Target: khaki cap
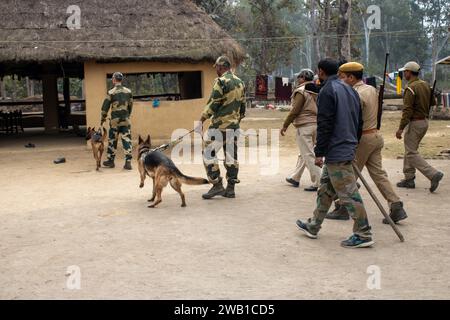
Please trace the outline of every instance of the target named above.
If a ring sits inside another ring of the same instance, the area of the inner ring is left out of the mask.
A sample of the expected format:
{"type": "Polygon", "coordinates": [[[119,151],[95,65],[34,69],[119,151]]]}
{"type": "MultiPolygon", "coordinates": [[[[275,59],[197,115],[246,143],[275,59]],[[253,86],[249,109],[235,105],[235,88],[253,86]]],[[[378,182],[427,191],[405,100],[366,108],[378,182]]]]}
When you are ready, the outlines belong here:
{"type": "Polygon", "coordinates": [[[340,72],[359,72],[364,70],[364,66],[362,64],[355,62],[350,62],[342,65],[341,66],[339,69],[340,72]]]}
{"type": "Polygon", "coordinates": [[[398,70],[401,71],[399,72],[406,71],[419,72],[421,69],[420,65],[417,63],[413,61],[409,61],[411,62],[406,63],[404,67],[398,70]]]}

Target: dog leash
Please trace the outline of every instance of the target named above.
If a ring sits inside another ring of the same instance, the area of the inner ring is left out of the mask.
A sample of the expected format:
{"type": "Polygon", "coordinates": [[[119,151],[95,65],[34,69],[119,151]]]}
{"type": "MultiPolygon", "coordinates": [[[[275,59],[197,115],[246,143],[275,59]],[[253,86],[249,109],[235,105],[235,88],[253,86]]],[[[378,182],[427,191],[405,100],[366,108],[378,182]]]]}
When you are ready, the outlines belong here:
{"type": "MultiPolygon", "coordinates": [[[[151,150],[153,151],[164,151],[174,146],[179,143],[187,136],[191,134],[196,130],[194,129],[193,129],[186,134],[174,140],[167,144],[164,144],[154,149],[151,150]]],[[[203,137],[202,138],[203,140],[203,137]]]]}

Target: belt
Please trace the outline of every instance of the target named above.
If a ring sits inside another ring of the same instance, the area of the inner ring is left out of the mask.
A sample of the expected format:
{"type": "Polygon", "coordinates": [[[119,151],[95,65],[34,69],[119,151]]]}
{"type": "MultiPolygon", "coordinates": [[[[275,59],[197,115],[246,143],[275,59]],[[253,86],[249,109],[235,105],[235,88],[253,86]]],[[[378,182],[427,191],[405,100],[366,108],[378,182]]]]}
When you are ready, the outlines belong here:
{"type": "Polygon", "coordinates": [[[410,121],[420,121],[428,119],[425,117],[415,117],[410,119],[412,120],[410,121]]]}
{"type": "Polygon", "coordinates": [[[378,129],[368,129],[370,130],[366,130],[361,133],[364,135],[370,134],[374,133],[377,133],[378,131],[378,129]]]}

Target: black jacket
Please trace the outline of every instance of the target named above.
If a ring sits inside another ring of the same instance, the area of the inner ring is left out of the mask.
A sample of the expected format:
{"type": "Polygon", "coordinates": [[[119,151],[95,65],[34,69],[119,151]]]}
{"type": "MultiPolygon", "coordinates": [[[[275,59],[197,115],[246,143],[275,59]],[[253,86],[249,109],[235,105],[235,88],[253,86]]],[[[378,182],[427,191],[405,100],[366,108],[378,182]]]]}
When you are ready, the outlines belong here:
{"type": "Polygon", "coordinates": [[[325,163],[334,163],[350,161],[354,160],[356,149],[362,134],[363,125],[361,103],[358,93],[351,87],[339,80],[337,76],[332,76],[326,82],[320,92],[318,98],[318,117],[317,144],[315,148],[315,153],[316,157],[325,157],[325,163]]]}

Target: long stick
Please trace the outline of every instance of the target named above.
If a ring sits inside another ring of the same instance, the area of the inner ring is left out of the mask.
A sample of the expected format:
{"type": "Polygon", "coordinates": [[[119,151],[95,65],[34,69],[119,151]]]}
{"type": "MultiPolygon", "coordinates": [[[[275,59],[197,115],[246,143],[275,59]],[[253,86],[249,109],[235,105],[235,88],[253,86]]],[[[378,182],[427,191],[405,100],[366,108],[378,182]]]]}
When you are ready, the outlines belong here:
{"type": "Polygon", "coordinates": [[[380,210],[381,212],[395,232],[399,238],[401,242],[405,241],[403,236],[402,234],[390,217],[387,213],[382,205],[370,187],[366,180],[363,176],[361,172],[354,162],[352,163],[354,170],[356,173],[358,177],[362,182],[372,198],[380,210]]]}

